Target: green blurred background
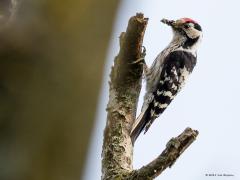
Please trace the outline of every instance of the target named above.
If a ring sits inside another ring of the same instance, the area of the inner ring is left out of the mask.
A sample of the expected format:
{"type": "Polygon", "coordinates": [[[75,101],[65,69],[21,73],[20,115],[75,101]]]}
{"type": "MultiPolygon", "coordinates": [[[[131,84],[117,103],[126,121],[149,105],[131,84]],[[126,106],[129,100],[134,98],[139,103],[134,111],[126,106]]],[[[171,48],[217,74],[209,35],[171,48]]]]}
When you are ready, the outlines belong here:
{"type": "Polygon", "coordinates": [[[0,7],[0,180],[74,180],[80,179],[88,146],[95,115],[97,101],[102,78],[102,72],[111,31],[118,3],[116,0],[70,0],[66,1],[60,0],[22,0],[17,2],[17,7],[14,11],[10,0],[0,0],[0,7]]]}

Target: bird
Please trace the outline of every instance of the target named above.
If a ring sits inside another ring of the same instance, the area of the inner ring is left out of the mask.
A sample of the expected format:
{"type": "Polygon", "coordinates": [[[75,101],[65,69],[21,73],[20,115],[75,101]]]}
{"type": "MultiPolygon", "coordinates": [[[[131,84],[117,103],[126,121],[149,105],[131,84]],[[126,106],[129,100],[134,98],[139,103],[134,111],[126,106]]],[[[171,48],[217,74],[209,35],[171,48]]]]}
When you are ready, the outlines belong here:
{"type": "Polygon", "coordinates": [[[182,88],[184,85],[188,77],[192,72],[196,64],[197,60],[197,50],[202,39],[202,29],[198,22],[190,18],[179,18],[181,19],[174,20],[162,19],[161,22],[171,27],[173,33],[173,37],[171,41],[167,47],[161,52],[158,55],[152,64],[150,68],[147,65],[144,58],[136,61],[136,63],[141,62],[143,65],[143,73],[146,80],[146,92],[144,96],[144,101],[142,107],[141,112],[133,124],[130,134],[133,143],[134,143],[142,131],[147,132],[155,119],[159,117],[169,105],[182,88]]]}

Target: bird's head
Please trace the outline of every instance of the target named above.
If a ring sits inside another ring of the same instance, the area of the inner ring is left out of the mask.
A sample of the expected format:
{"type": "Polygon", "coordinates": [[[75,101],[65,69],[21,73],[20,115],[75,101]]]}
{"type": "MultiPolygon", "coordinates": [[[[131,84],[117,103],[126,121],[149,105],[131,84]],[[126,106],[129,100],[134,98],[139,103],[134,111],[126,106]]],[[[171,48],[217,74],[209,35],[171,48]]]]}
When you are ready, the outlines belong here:
{"type": "Polygon", "coordinates": [[[202,34],[202,29],[200,25],[195,21],[189,18],[182,18],[175,21],[173,20],[162,19],[161,21],[166,24],[172,27],[173,31],[179,33],[184,36],[186,36],[191,39],[194,39],[200,37],[202,34]]]}

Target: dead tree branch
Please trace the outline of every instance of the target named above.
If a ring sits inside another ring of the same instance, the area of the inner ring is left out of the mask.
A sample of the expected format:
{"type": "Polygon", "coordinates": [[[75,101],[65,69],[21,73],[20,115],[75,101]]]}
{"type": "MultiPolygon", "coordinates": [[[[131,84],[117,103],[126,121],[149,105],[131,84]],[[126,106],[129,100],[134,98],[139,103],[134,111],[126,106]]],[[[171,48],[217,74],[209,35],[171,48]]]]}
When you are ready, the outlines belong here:
{"type": "Polygon", "coordinates": [[[144,18],[143,14],[139,13],[135,16],[131,17],[126,31],[121,34],[120,39],[120,50],[115,59],[110,76],[110,90],[109,101],[107,109],[108,113],[107,122],[104,133],[104,140],[102,154],[102,180],[125,179],[132,180],[134,179],[139,180],[152,179],[156,177],[164,170],[168,167],[171,167],[176,160],[195,139],[198,133],[198,132],[188,128],[176,138],[172,138],[167,144],[166,149],[162,152],[160,156],[146,166],[144,166],[138,170],[133,170],[132,162],[133,156],[133,145],[129,134],[136,115],[136,111],[142,80],[142,66],[139,64],[131,64],[141,57],[142,44],[145,30],[147,25],[148,19],[144,18]]]}

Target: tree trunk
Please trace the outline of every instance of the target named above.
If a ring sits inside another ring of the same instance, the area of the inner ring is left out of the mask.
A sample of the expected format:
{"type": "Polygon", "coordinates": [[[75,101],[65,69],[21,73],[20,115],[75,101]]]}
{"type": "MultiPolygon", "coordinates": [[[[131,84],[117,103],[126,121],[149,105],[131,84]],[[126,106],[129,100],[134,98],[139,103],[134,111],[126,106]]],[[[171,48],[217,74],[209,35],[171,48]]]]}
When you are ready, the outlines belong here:
{"type": "Polygon", "coordinates": [[[79,180],[84,167],[95,117],[101,84],[105,60],[117,8],[119,0],[0,0],[0,180],[79,180]]]}

